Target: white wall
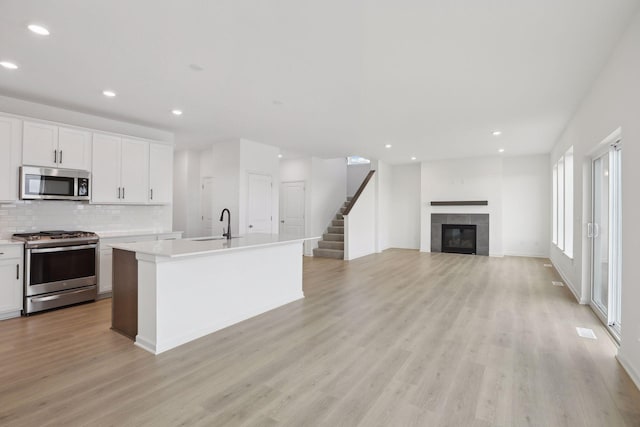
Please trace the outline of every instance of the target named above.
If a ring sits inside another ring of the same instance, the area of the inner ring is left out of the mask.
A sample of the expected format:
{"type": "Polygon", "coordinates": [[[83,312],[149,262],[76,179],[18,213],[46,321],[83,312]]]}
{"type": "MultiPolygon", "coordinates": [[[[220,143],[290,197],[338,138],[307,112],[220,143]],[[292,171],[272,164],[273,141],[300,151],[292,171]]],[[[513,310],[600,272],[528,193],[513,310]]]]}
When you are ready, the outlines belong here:
{"type": "Polygon", "coordinates": [[[345,218],[344,255],[344,260],[351,260],[374,253],[377,245],[376,222],[376,216],[375,214],[377,201],[376,192],[376,187],[372,179],[365,188],[350,212],[345,218]]]}
{"type": "Polygon", "coordinates": [[[342,158],[334,159],[322,159],[313,157],[311,160],[312,170],[312,202],[311,206],[312,212],[310,235],[320,236],[325,232],[327,227],[339,209],[346,200],[346,159],[342,158]]]}
{"type": "Polygon", "coordinates": [[[488,213],[490,217],[490,256],[503,256],[502,233],[502,159],[498,157],[446,160],[422,162],[421,185],[421,251],[430,252],[431,228],[430,217],[432,213],[488,213]],[[430,201],[466,201],[468,200],[488,200],[488,206],[430,206],[430,201]]]}
{"type": "Polygon", "coordinates": [[[222,226],[226,227],[226,223],[219,223],[218,218],[224,207],[230,210],[232,236],[244,233],[244,229],[240,233],[240,148],[238,139],[213,144],[211,148],[203,152],[201,156],[201,164],[200,178],[210,177],[214,180],[212,185],[213,221],[214,236],[222,233],[222,226]]]}
{"type": "Polygon", "coordinates": [[[347,196],[353,196],[357,191],[366,176],[371,169],[371,164],[360,164],[356,165],[347,165],[347,196]]]}
{"type": "Polygon", "coordinates": [[[503,162],[503,181],[502,185],[503,193],[503,219],[502,223],[504,255],[521,256],[549,257],[550,227],[550,192],[551,184],[549,162],[549,154],[544,155],[515,157],[506,157],[503,162]]]}
{"type": "Polygon", "coordinates": [[[546,154],[531,156],[474,158],[423,162],[421,181],[421,250],[429,252],[431,244],[431,232],[430,219],[431,213],[488,213],[490,217],[490,256],[510,255],[548,257],[550,197],[549,158],[546,154]],[[467,200],[488,200],[488,206],[430,206],[430,201],[465,201],[467,200]]]}
{"type": "Polygon", "coordinates": [[[589,204],[582,191],[588,184],[589,174],[584,175],[582,166],[589,164],[589,153],[614,130],[621,127],[623,144],[622,171],[622,221],[623,225],[622,248],[622,336],[618,357],[640,388],[640,311],[637,306],[640,299],[640,264],[637,260],[640,256],[640,221],[640,194],[637,188],[640,178],[640,90],[638,79],[640,72],[640,56],[637,51],[640,44],[640,12],[633,19],[607,64],[571,120],[552,152],[550,162],[555,162],[570,146],[574,146],[574,224],[574,260],[569,259],[551,244],[551,259],[572,286],[579,299],[584,302],[590,300],[589,257],[589,240],[586,236],[586,224],[589,220],[589,204]]]}
{"type": "Polygon", "coordinates": [[[369,183],[375,186],[376,202],[376,252],[382,252],[390,247],[390,229],[394,223],[391,215],[392,183],[392,167],[386,163],[381,161],[375,161],[374,168],[376,172],[373,177],[373,182],[369,183]]]}
{"type": "Polygon", "coordinates": [[[173,209],[173,227],[175,230],[184,231],[184,237],[194,237],[202,235],[202,226],[200,207],[200,193],[199,189],[201,156],[199,152],[188,150],[175,151],[174,160],[174,186],[173,209]]]}
{"type": "Polygon", "coordinates": [[[391,182],[391,211],[389,219],[389,245],[393,248],[420,249],[420,225],[421,165],[418,163],[405,165],[396,165],[392,167],[391,182]]]}

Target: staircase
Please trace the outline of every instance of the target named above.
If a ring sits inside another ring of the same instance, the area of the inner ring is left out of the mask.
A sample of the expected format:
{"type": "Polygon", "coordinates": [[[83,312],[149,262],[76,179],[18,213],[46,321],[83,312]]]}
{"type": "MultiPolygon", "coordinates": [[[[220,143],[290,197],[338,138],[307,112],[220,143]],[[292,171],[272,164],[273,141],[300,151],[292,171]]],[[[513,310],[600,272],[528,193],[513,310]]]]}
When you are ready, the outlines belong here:
{"type": "Polygon", "coordinates": [[[330,226],[328,226],[327,233],[323,234],[323,238],[318,243],[318,247],[313,250],[314,257],[319,257],[339,259],[344,259],[344,220],[343,213],[353,197],[348,197],[347,200],[333,219],[330,226]]]}

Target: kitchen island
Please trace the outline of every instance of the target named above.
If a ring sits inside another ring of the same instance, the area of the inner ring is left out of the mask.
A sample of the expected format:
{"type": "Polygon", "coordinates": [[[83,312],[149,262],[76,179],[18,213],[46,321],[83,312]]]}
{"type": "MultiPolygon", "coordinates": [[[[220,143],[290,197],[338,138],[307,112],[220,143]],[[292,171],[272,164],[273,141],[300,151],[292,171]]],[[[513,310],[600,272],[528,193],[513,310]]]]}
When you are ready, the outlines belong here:
{"type": "Polygon", "coordinates": [[[253,234],[228,240],[223,238],[184,239],[114,244],[113,282],[113,328],[135,340],[136,345],[156,355],[198,338],[304,297],[302,289],[302,268],[303,242],[312,238],[293,238],[281,235],[253,234]]]}

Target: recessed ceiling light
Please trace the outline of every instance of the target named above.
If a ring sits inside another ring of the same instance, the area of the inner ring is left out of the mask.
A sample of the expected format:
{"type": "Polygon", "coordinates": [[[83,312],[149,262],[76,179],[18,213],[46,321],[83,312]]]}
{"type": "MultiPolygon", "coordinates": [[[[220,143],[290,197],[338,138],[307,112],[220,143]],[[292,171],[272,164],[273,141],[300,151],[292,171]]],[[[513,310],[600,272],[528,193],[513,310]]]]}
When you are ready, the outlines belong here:
{"type": "Polygon", "coordinates": [[[418,159],[414,156],[410,158],[412,159],[410,160],[414,160],[418,159]]]}
{"type": "Polygon", "coordinates": [[[104,96],[109,97],[115,97],[116,95],[117,94],[113,91],[109,90],[105,90],[102,92],[104,96]]]}
{"type": "Polygon", "coordinates": [[[391,144],[387,144],[386,143],[385,148],[390,148],[393,146],[391,144]]]}
{"type": "Polygon", "coordinates": [[[502,153],[506,150],[503,148],[502,148],[498,149],[499,154],[500,153],[502,153]]]}
{"type": "Polygon", "coordinates": [[[491,133],[495,136],[498,136],[502,134],[503,133],[499,130],[496,130],[491,133]]]}
{"type": "Polygon", "coordinates": [[[1,66],[7,69],[14,70],[19,68],[15,63],[7,61],[2,61],[1,63],[0,61],[0,66],[1,66]]]}
{"type": "Polygon", "coordinates": [[[30,24],[29,26],[28,24],[28,29],[32,32],[39,35],[46,36],[50,35],[50,33],[48,29],[40,25],[34,24],[30,24]]]}
{"type": "Polygon", "coordinates": [[[278,158],[283,158],[283,155],[282,154],[278,154],[278,158]]]}
{"type": "Polygon", "coordinates": [[[179,116],[183,114],[182,110],[176,109],[174,109],[171,111],[173,115],[179,116]]]}

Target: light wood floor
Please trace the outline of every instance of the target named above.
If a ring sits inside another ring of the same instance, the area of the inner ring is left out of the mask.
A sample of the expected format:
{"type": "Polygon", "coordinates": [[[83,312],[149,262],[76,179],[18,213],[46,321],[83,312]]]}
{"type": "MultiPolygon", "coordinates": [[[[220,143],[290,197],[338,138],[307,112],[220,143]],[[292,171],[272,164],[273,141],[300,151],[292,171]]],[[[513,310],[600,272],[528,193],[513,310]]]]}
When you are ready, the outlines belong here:
{"type": "Polygon", "coordinates": [[[538,258],[493,258],[393,250],[354,261],[304,258],[305,299],[233,326],[156,357],[134,346],[132,342],[110,330],[110,300],[0,323],[0,426],[80,425],[149,426],[195,425],[210,426],[240,425],[405,426],[640,426],[640,393],[617,363],[613,343],[588,307],[578,305],[567,289],[550,285],[557,275],[538,258]],[[598,341],[577,337],[575,326],[594,328],[598,341]]]}

